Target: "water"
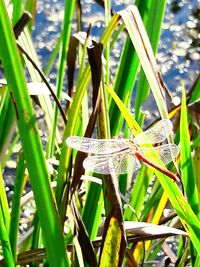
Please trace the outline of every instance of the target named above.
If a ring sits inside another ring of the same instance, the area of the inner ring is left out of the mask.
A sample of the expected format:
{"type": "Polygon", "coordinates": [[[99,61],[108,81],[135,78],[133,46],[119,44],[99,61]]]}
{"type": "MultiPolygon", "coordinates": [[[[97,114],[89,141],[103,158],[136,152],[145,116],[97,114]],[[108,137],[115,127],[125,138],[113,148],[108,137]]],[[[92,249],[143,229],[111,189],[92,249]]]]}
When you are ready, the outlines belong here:
{"type": "Polygon", "coordinates": [[[199,49],[200,41],[199,43],[200,33],[199,22],[198,17],[200,14],[195,14],[195,12],[200,12],[199,1],[194,0],[190,0],[174,1],[170,0],[168,3],[165,14],[163,25],[163,30],[161,36],[161,41],[159,46],[158,57],[158,63],[161,69],[162,74],[166,83],[170,89],[170,90],[175,91],[179,94],[181,89],[181,80],[184,80],[187,88],[189,88],[197,75],[199,71],[200,50],[199,49]]]}
{"type": "MultiPolygon", "coordinates": [[[[200,29],[199,25],[200,9],[199,0],[168,0],[164,20],[162,27],[162,32],[157,57],[157,61],[165,82],[169,89],[176,95],[181,95],[181,81],[184,80],[187,90],[191,86],[199,71],[200,50],[199,45],[200,29]]],[[[64,1],[58,0],[51,0],[43,1],[39,0],[37,5],[36,26],[33,35],[33,40],[43,67],[45,66],[58,37],[61,29],[64,12],[64,1]]],[[[91,0],[84,0],[86,1],[81,1],[83,10],[83,29],[87,30],[88,23],[92,21],[92,29],[91,33],[93,37],[98,38],[102,34],[104,25],[104,10],[91,0]]],[[[115,58],[111,58],[112,71],[116,69],[124,40],[120,39],[114,49],[115,58]]],[[[125,1],[119,0],[117,1],[112,1],[112,9],[116,12],[133,3],[131,0],[125,1]]],[[[56,65],[49,77],[54,83],[56,78],[56,65]]],[[[74,21],[72,33],[76,32],[76,25],[74,21]]]]}

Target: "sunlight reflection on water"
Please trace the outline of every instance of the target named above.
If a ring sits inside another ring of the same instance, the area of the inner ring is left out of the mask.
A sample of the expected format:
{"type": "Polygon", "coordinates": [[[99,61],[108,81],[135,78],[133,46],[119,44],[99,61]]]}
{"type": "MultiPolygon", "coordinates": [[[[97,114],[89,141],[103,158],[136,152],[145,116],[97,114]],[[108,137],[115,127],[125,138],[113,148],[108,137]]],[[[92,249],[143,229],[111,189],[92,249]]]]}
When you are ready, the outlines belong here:
{"type": "MultiPolygon", "coordinates": [[[[197,75],[199,68],[200,51],[199,50],[199,39],[200,35],[199,31],[198,8],[197,10],[198,0],[183,0],[179,1],[173,0],[168,0],[164,20],[162,27],[161,41],[160,42],[157,57],[157,61],[165,82],[171,91],[179,95],[180,95],[181,79],[185,80],[186,88],[189,88],[197,75]]],[[[38,3],[36,18],[36,26],[33,35],[34,42],[43,67],[45,67],[49,57],[59,35],[61,28],[62,19],[64,14],[64,5],[63,1],[57,0],[51,0],[43,1],[39,0],[38,3]]],[[[104,10],[91,0],[86,0],[82,1],[83,13],[83,30],[86,30],[89,22],[92,21],[92,27],[91,34],[98,39],[102,34],[104,26],[104,10]]],[[[111,74],[113,76],[117,67],[119,58],[121,54],[121,50],[125,39],[125,35],[124,33],[114,47],[112,52],[110,65],[112,70],[111,74]]],[[[130,0],[125,3],[123,1],[112,1],[112,7],[114,11],[119,11],[134,2],[130,0]]],[[[55,81],[56,77],[56,65],[50,75],[50,80],[55,81]]],[[[74,21],[72,31],[76,33],[76,25],[74,21]]]]}

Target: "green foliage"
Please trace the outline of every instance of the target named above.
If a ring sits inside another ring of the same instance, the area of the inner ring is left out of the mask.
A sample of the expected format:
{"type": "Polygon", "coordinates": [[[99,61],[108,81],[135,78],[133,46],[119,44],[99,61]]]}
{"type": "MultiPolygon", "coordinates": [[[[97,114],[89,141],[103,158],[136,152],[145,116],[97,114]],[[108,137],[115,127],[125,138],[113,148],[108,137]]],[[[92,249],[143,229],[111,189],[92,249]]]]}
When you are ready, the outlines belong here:
{"type": "MultiPolygon", "coordinates": [[[[70,38],[72,21],[76,11],[78,28],[81,32],[81,6],[74,1],[65,0],[65,9],[62,29],[43,75],[31,36],[36,10],[36,1],[13,1],[13,13],[9,15],[4,1],[0,0],[0,58],[6,81],[0,89],[0,238],[2,249],[0,253],[3,258],[0,264],[6,266],[24,265],[37,266],[43,261],[43,266],[117,266],[126,265],[135,266],[143,261],[148,262],[155,260],[162,246],[170,249],[166,240],[167,236],[177,236],[178,249],[176,253],[177,266],[183,266],[189,258],[193,266],[198,266],[200,253],[199,228],[200,193],[199,170],[200,137],[195,125],[199,126],[198,121],[199,78],[197,79],[187,97],[183,88],[182,104],[168,111],[166,102],[162,93],[164,89],[155,58],[166,1],[136,1],[137,6],[131,6],[119,13],[111,13],[111,1],[105,1],[105,28],[99,42],[94,41],[90,35],[91,25],[86,33],[79,32],[70,38]],[[108,159],[107,163],[112,171],[108,176],[84,171],[83,164],[86,155],[66,145],[66,139],[72,135],[107,139],[122,133],[127,139],[142,133],[141,127],[145,119],[142,108],[144,102],[148,97],[151,89],[161,119],[173,118],[175,137],[170,134],[168,142],[175,142],[180,146],[180,157],[166,167],[150,144],[151,153],[145,152],[145,158],[174,173],[178,177],[175,181],[152,166],[143,165],[138,171],[130,167],[127,174],[118,175],[113,167],[113,162],[108,159]],[[29,222],[27,234],[23,235],[19,231],[24,199],[23,192],[27,185],[30,180],[33,195],[29,202],[35,200],[35,213],[29,222]],[[112,81],[110,75],[110,54],[122,31],[126,32],[127,38],[124,43],[115,76],[112,81]],[[13,198],[8,200],[3,179],[4,171],[11,157],[16,158],[16,175],[13,170],[14,187],[13,198]],[[33,18],[22,30],[17,42],[12,28],[19,20],[23,11],[29,11],[33,18]],[[55,91],[46,76],[56,62],[58,66],[55,91]],[[135,114],[130,112],[133,88],[135,92],[135,114]],[[25,68],[31,79],[31,83],[27,83],[24,73],[25,68]],[[68,94],[66,97],[65,72],[67,68],[68,94]],[[43,115],[42,125],[37,117],[38,112],[43,115]],[[42,140],[42,132],[48,136],[48,140],[42,140]],[[167,204],[169,215],[164,217],[167,204]],[[103,55],[106,60],[105,69],[102,61],[103,55]],[[31,93],[31,85],[38,93],[31,93]]],[[[101,5],[102,1],[95,1],[101,5]]]]}

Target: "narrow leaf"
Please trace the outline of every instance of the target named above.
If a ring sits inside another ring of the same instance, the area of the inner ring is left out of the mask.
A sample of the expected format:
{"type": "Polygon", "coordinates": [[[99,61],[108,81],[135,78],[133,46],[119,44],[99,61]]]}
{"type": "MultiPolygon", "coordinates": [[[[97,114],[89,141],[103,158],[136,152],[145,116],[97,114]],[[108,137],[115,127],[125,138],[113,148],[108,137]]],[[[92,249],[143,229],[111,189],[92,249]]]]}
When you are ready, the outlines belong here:
{"type": "Polygon", "coordinates": [[[151,46],[150,42],[141,19],[140,15],[136,6],[130,6],[125,10],[121,11],[120,13],[128,31],[131,39],[135,48],[141,64],[145,73],[147,79],[151,88],[162,118],[168,118],[167,110],[163,95],[163,87],[160,81],[158,73],[158,68],[154,56],[151,46]]]}
{"type": "Polygon", "coordinates": [[[181,168],[182,180],[183,184],[188,200],[189,203],[196,214],[198,214],[199,213],[197,193],[196,188],[194,174],[192,163],[190,141],[189,130],[187,112],[186,101],[186,97],[185,92],[183,87],[182,103],[181,108],[180,129],[180,133],[181,151],[180,156],[181,154],[181,168]]]}

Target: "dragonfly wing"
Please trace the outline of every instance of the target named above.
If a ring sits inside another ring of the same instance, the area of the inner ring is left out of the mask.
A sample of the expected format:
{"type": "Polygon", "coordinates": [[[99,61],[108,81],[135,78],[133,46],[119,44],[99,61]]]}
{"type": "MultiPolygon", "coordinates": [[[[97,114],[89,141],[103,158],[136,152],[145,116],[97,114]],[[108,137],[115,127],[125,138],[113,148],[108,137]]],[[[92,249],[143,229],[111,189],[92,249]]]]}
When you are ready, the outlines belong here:
{"type": "Polygon", "coordinates": [[[118,174],[123,174],[128,173],[129,170],[133,171],[138,167],[139,163],[137,159],[132,155],[126,154],[119,154],[121,155],[109,156],[90,156],[85,159],[83,163],[84,168],[87,170],[103,174],[109,174],[113,172],[113,168],[117,175],[118,174]]]}
{"type": "Polygon", "coordinates": [[[169,163],[175,159],[179,154],[179,147],[175,144],[165,144],[167,145],[163,145],[155,148],[163,162],[164,162],[165,165],[169,163]]]}
{"type": "Polygon", "coordinates": [[[119,152],[122,150],[129,149],[129,141],[124,139],[96,139],[83,137],[75,136],[69,136],[66,141],[67,145],[73,148],[86,153],[98,154],[102,155],[109,154],[117,152],[119,152]]]}
{"type": "MultiPolygon", "coordinates": [[[[179,152],[179,147],[175,144],[166,144],[161,146],[155,147],[155,149],[157,152],[159,156],[164,163],[166,165],[172,161],[178,156],[179,152]]],[[[143,148],[141,149],[145,152],[146,151],[151,152],[149,151],[153,149],[148,148],[143,148]]]]}
{"type": "Polygon", "coordinates": [[[134,138],[134,142],[137,144],[153,144],[162,142],[172,133],[173,125],[171,121],[167,119],[164,119],[160,121],[154,126],[150,129],[140,134],[134,138]]]}

